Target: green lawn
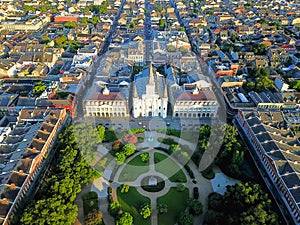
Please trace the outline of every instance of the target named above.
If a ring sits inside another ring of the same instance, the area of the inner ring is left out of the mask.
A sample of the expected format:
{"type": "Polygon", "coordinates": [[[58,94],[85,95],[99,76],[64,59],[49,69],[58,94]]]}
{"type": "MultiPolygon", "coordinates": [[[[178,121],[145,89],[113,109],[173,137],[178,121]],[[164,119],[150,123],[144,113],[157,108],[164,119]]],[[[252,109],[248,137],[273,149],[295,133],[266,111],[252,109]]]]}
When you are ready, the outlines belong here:
{"type": "Polygon", "coordinates": [[[138,209],[139,211],[140,206],[146,203],[150,204],[150,199],[144,196],[140,195],[136,189],[137,188],[131,187],[130,186],[128,193],[122,193],[120,192],[120,188],[117,189],[117,193],[118,201],[119,201],[124,212],[128,212],[132,215],[134,219],[133,221],[134,225],[151,225],[151,217],[145,219],[140,215],[138,209]]]}
{"type": "Polygon", "coordinates": [[[168,177],[171,182],[175,182],[186,183],[187,181],[187,179],[184,173],[180,168],[172,159],[165,155],[161,153],[156,152],[154,153],[155,169],[156,171],[163,174],[168,177]]]}
{"type": "Polygon", "coordinates": [[[157,199],[157,205],[161,204],[165,204],[169,207],[167,213],[162,214],[158,214],[158,224],[161,225],[173,225],[177,223],[178,221],[178,216],[179,216],[181,212],[185,211],[186,207],[186,202],[189,197],[189,191],[187,188],[182,192],[178,192],[175,187],[172,187],[167,194],[157,199]]]}
{"type": "MultiPolygon", "coordinates": [[[[147,162],[142,162],[140,155],[138,155],[128,162],[128,163],[124,168],[121,173],[119,178],[119,182],[128,182],[135,181],[141,174],[146,173],[149,171],[149,161],[147,162]]],[[[149,154],[148,152],[147,154],[149,154]]]]}

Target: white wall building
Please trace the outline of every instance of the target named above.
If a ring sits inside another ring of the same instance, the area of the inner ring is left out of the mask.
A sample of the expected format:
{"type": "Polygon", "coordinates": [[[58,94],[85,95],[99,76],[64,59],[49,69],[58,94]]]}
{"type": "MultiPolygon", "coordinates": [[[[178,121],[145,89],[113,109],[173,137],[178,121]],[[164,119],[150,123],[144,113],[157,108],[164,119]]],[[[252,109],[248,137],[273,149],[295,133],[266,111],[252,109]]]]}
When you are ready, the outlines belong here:
{"type": "Polygon", "coordinates": [[[87,116],[110,117],[129,117],[128,103],[126,99],[121,92],[110,92],[108,88],[106,87],[100,92],[95,91],[91,96],[90,95],[86,101],[85,99],[85,113],[87,116]]]}
{"type": "Polygon", "coordinates": [[[161,78],[159,73],[156,73],[156,76],[154,78],[153,72],[152,63],[150,63],[150,67],[146,69],[139,74],[135,78],[135,83],[133,83],[133,104],[132,109],[133,109],[132,113],[135,118],[140,117],[161,117],[165,118],[167,115],[168,96],[167,91],[167,87],[162,76],[161,78]]]}
{"type": "Polygon", "coordinates": [[[193,118],[208,117],[213,117],[216,115],[218,108],[218,104],[216,100],[216,98],[213,92],[211,91],[199,91],[197,87],[193,92],[182,92],[177,98],[174,103],[173,108],[173,117],[193,118]]]}

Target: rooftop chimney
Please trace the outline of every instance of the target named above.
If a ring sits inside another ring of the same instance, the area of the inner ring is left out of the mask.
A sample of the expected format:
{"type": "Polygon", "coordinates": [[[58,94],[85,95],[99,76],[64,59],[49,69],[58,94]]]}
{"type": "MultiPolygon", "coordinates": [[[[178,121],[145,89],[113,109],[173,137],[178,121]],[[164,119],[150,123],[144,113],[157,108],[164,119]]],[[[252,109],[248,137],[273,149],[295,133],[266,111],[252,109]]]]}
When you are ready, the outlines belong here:
{"type": "Polygon", "coordinates": [[[6,198],[4,198],[1,200],[3,204],[8,204],[9,202],[10,201],[6,198]]]}
{"type": "Polygon", "coordinates": [[[13,182],[10,186],[10,189],[15,190],[16,188],[16,186],[13,182]]]}

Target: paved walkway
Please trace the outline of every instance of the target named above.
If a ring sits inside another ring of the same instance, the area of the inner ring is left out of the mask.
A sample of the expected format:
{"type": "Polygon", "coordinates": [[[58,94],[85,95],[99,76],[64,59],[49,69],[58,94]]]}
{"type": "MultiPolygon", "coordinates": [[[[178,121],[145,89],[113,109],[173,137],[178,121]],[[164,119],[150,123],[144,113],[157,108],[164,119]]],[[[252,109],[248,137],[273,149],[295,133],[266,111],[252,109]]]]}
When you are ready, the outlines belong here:
{"type": "Polygon", "coordinates": [[[99,210],[102,212],[104,224],[110,225],[114,225],[115,224],[115,220],[110,214],[108,211],[108,207],[109,205],[107,197],[103,197],[99,198],[99,210]]]}
{"type": "Polygon", "coordinates": [[[82,189],[80,193],[76,196],[75,203],[77,205],[78,209],[77,221],[75,222],[78,224],[84,224],[84,221],[85,217],[84,219],[83,203],[82,199],[83,195],[87,194],[90,190],[91,188],[91,183],[90,183],[87,185],[82,186],[82,189]]]}

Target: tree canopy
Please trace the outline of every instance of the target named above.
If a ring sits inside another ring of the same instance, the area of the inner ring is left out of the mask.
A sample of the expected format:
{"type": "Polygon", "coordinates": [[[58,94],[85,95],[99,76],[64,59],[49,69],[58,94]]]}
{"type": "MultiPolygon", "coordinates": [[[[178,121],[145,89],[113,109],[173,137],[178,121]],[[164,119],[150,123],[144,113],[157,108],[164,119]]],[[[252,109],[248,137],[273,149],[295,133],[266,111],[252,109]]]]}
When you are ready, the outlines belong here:
{"type": "Polygon", "coordinates": [[[91,124],[87,123],[79,123],[74,125],[74,133],[79,149],[80,149],[83,156],[88,163],[91,163],[92,161],[95,157],[97,153],[97,146],[102,142],[104,138],[105,128],[102,126],[95,127],[91,124]]]}
{"type": "Polygon", "coordinates": [[[49,174],[45,179],[42,186],[36,195],[33,203],[26,206],[22,215],[20,215],[20,223],[26,225],[46,225],[51,224],[58,225],[62,224],[67,225],[73,224],[77,215],[77,207],[74,203],[76,196],[81,190],[81,186],[88,183],[92,179],[96,177],[96,173],[86,162],[78,148],[77,141],[72,126],[68,126],[63,133],[59,135],[58,148],[59,148],[57,160],[54,162],[49,174]]]}
{"type": "Polygon", "coordinates": [[[42,39],[42,43],[46,43],[46,44],[50,42],[51,42],[51,40],[48,36],[44,36],[42,39]]]}
{"type": "Polygon", "coordinates": [[[245,85],[245,89],[248,91],[252,91],[261,92],[265,90],[265,88],[272,90],[275,88],[274,82],[269,78],[270,73],[270,69],[266,68],[256,67],[254,69],[250,70],[250,71],[249,75],[257,80],[255,81],[257,82],[247,82],[245,85]]]}
{"type": "Polygon", "coordinates": [[[194,215],[198,215],[202,213],[203,207],[201,202],[197,199],[189,199],[188,198],[187,205],[189,208],[190,213],[194,215]]]}
{"type": "Polygon", "coordinates": [[[194,219],[193,215],[188,213],[189,212],[182,212],[179,217],[179,219],[178,224],[181,225],[193,225],[194,219]]]}
{"type": "Polygon", "coordinates": [[[43,82],[39,81],[40,82],[35,82],[34,85],[32,92],[34,95],[39,96],[43,92],[45,91],[47,87],[46,86],[43,82]]]}
{"type": "Polygon", "coordinates": [[[255,43],[255,44],[251,46],[251,51],[255,52],[254,53],[254,54],[261,55],[265,55],[268,47],[267,45],[259,43],[255,43]]]}
{"type": "Polygon", "coordinates": [[[159,20],[159,27],[161,28],[165,28],[166,24],[167,26],[166,19],[162,18],[160,19],[159,20]]]}
{"type": "Polygon", "coordinates": [[[239,183],[232,186],[227,186],[227,190],[223,196],[219,194],[215,193],[210,194],[208,200],[208,211],[205,217],[205,222],[209,225],[229,224],[232,225],[278,225],[278,218],[276,214],[271,210],[271,201],[268,196],[261,188],[258,184],[246,183],[239,183]]]}
{"type": "Polygon", "coordinates": [[[151,216],[151,206],[148,204],[143,204],[140,209],[139,211],[141,216],[145,219],[151,216]]]}
{"type": "Polygon", "coordinates": [[[240,173],[240,168],[241,168],[244,161],[244,151],[242,143],[238,137],[238,133],[236,128],[234,126],[226,124],[220,129],[225,129],[225,134],[223,138],[223,143],[221,147],[221,151],[218,154],[215,163],[220,166],[221,169],[229,175],[233,177],[239,177],[240,173]]]}
{"type": "Polygon", "coordinates": [[[75,28],[76,27],[76,23],[72,21],[68,21],[64,23],[64,27],[69,28],[75,28]]]}
{"type": "Polygon", "coordinates": [[[133,219],[132,215],[128,212],[124,212],[121,216],[116,222],[116,225],[132,225],[133,223],[133,219]]]}
{"type": "Polygon", "coordinates": [[[300,80],[296,80],[294,81],[293,81],[290,83],[291,87],[292,88],[298,90],[296,91],[300,91],[300,80]]]}

